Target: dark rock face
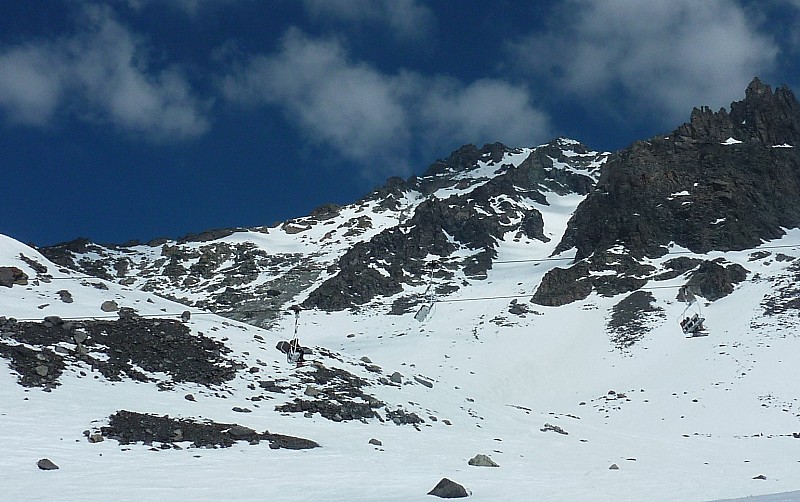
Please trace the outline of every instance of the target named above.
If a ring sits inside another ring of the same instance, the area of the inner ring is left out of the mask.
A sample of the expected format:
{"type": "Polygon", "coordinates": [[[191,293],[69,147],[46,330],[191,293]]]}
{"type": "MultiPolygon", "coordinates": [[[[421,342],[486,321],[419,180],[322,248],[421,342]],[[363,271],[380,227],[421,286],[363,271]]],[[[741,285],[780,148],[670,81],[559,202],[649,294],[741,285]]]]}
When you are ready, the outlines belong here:
{"type": "Polygon", "coordinates": [[[614,253],[609,251],[596,252],[591,258],[579,262],[566,269],[555,268],[547,272],[531,300],[534,303],[549,306],[558,306],[563,305],[586,298],[593,291],[605,296],[610,296],[636,290],[648,282],[646,276],[655,270],[652,266],[642,264],[625,254],[614,253]],[[598,272],[604,272],[613,271],[613,274],[590,275],[591,271],[598,272]]]}
{"type": "Polygon", "coordinates": [[[589,268],[588,263],[582,262],[576,264],[571,267],[564,269],[558,267],[551,270],[545,275],[540,285],[531,300],[534,303],[546,306],[561,306],[588,297],[592,290],[591,282],[588,278],[589,268]]]}
{"type": "Polygon", "coordinates": [[[229,424],[174,418],[121,410],[110,416],[109,425],[99,429],[103,437],[117,440],[121,444],[127,444],[141,442],[147,445],[160,442],[162,447],[172,447],[179,442],[190,441],[193,447],[230,447],[238,441],[246,441],[252,444],[257,444],[261,441],[268,441],[271,449],[307,449],[319,447],[316,442],[306,439],[267,432],[259,433],[249,428],[236,424],[229,424]]]}
{"type": "Polygon", "coordinates": [[[686,285],[690,290],[711,301],[717,300],[733,292],[734,285],[745,280],[748,272],[745,268],[737,264],[730,264],[725,266],[716,261],[703,261],[696,271],[692,272],[690,279],[686,285]]]}
{"type": "Polygon", "coordinates": [[[556,252],[576,247],[578,259],[621,243],[634,257],[664,255],[665,245],[672,241],[695,252],[714,250],[739,250],[758,245],[762,239],[774,239],[784,234],[781,227],[794,228],[800,224],[800,106],[789,88],[780,88],[774,93],[757,79],[748,87],[744,101],[732,104],[730,115],[723,110],[713,113],[706,108],[693,110],[691,121],[670,134],[638,142],[610,157],[597,185],[574,215],[556,252]],[[740,143],[725,144],[728,138],[733,138],[740,143]],[[795,146],[790,148],[779,147],[784,144],[795,146]]]}

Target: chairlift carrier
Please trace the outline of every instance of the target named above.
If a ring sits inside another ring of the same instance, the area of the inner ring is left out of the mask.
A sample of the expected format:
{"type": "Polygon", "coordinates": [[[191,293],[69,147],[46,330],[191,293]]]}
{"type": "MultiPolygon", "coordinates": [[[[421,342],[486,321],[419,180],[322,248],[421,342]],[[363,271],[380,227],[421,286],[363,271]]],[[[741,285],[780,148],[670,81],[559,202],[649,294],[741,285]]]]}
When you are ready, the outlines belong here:
{"type": "Polygon", "coordinates": [[[299,305],[293,305],[289,310],[293,311],[295,315],[294,335],[288,346],[287,355],[287,362],[292,363],[298,363],[303,354],[299,344],[298,332],[299,320],[299,316],[302,309],[299,305]]]}
{"type": "Polygon", "coordinates": [[[679,323],[682,329],[683,333],[689,337],[701,336],[704,329],[703,323],[705,319],[702,314],[700,302],[696,298],[694,294],[689,287],[683,285],[681,292],[687,304],[680,317],[679,323]]]}
{"type": "Polygon", "coordinates": [[[423,295],[425,299],[425,304],[422,305],[417,312],[414,317],[417,321],[422,322],[424,321],[433,309],[435,301],[434,297],[433,284],[434,267],[439,263],[435,261],[428,262],[429,273],[428,284],[423,295]]]}

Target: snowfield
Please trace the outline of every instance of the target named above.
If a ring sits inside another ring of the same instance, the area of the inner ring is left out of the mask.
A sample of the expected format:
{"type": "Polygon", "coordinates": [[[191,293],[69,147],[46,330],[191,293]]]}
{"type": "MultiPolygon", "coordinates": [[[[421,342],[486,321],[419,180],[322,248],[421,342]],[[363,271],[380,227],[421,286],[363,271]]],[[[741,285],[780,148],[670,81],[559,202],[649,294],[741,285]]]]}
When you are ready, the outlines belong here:
{"type": "MultiPolygon", "coordinates": [[[[797,500],[800,483],[800,413],[796,373],[800,358],[796,313],[766,318],[761,303],[794,263],[767,258],[752,260],[752,251],[709,254],[744,266],[752,273],[731,295],[703,307],[709,336],[685,339],[676,323],[686,306],[674,299],[683,278],[648,285],[664,315],[653,317],[648,335],[627,349],[614,348],[607,327],[610,309],[619,299],[595,296],[561,307],[543,307],[526,302],[547,269],[569,263],[544,260],[557,239],[537,250],[520,242],[504,241],[490,276],[437,301],[423,324],[409,315],[387,316],[387,305],[375,305],[359,313],[302,312],[298,327],[302,343],[340,353],[341,363],[319,355],[322,364],[339,364],[368,378],[358,359],[366,355],[385,374],[402,373],[404,385],[384,386],[373,379],[368,391],[385,402],[403,404],[425,420],[418,428],[375,420],[335,422],[321,417],[277,412],[273,408],[289,395],[254,403],[242,374],[218,391],[186,382],[164,392],[153,383],[111,382],[89,368],[68,368],[52,392],[22,387],[8,364],[0,364],[0,470],[3,474],[2,500],[37,500],[431,500],[426,494],[444,476],[469,489],[472,500],[711,500],[781,493],[761,500],[797,500]],[[321,447],[308,450],[270,449],[268,445],[240,442],[229,448],[194,448],[187,441],[178,449],[160,449],[141,444],[121,445],[113,439],[91,444],[82,431],[99,429],[118,410],[212,420],[315,440],[321,447]],[[492,458],[500,467],[474,467],[466,462],[480,452],[492,458]],[[48,457],[61,468],[52,472],[37,469],[36,461],[48,457]],[[508,312],[513,299],[530,307],[523,315],[508,312]],[[232,411],[236,406],[250,408],[251,414],[232,411]],[[430,388],[415,378],[433,381],[430,388]]],[[[100,280],[73,279],[34,250],[5,237],[0,244],[0,265],[18,267],[34,278],[37,272],[19,258],[20,252],[49,268],[54,280],[0,289],[1,315],[25,319],[107,316],[98,306],[111,297],[145,315],[180,314],[184,306],[110,283],[107,290],[91,285],[100,280]],[[75,303],[59,302],[57,291],[69,284],[75,303]]],[[[291,336],[295,320],[289,315],[271,332],[196,311],[186,326],[224,342],[250,366],[262,362],[271,376],[292,379],[309,368],[293,369],[274,348],[275,341],[291,336]]],[[[764,244],[764,251],[800,258],[800,232],[793,230],[781,240],[764,244]]],[[[544,219],[563,228],[568,214],[544,219]]]]}

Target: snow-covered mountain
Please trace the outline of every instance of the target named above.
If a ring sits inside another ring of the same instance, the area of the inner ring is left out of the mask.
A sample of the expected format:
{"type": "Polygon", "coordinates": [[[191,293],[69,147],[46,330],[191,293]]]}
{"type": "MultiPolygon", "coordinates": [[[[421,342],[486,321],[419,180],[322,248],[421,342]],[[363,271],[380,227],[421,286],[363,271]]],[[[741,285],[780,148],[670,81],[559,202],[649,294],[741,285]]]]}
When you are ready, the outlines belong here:
{"type": "Polygon", "coordinates": [[[695,108],[690,121],[672,132],[613,153],[597,152],[564,137],[534,148],[466,145],[411,180],[395,178],[353,205],[320,207],[311,214],[270,227],[220,230],[173,240],[103,246],[82,239],[37,251],[6,236],[0,238],[0,411],[2,499],[159,500],[421,500],[444,477],[462,484],[475,500],[709,500],[775,493],[790,501],[800,489],[800,406],[797,385],[800,272],[800,156],[800,107],[789,89],[772,90],[756,79],[729,112],[695,108]],[[296,369],[274,345],[295,335],[314,352],[309,363],[296,369]],[[695,312],[706,318],[706,336],[686,338],[677,322],[695,312]],[[61,468],[46,472],[35,464],[45,457],[61,468]],[[481,453],[500,467],[472,465],[481,453]],[[287,308],[298,304],[306,308],[296,317],[287,308]]]}

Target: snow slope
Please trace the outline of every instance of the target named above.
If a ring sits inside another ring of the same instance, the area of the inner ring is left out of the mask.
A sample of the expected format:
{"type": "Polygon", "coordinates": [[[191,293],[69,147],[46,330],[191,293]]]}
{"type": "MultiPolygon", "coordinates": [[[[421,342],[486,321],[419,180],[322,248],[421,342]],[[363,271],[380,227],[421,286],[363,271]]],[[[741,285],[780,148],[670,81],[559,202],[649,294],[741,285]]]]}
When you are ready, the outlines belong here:
{"type": "MultiPolygon", "coordinates": [[[[222,391],[186,383],[164,392],[153,383],[115,382],[69,369],[52,392],[18,386],[14,371],[0,363],[0,466],[3,500],[382,500],[429,500],[425,494],[444,476],[469,488],[472,500],[712,500],[800,490],[800,416],[796,372],[800,359],[796,311],[765,317],[762,302],[783,281],[794,281],[793,261],[773,259],[778,252],[795,259],[800,256],[800,231],[763,245],[769,257],[753,260],[753,251],[709,254],[745,266],[752,274],[730,295],[704,307],[710,336],[686,340],[676,325],[685,306],[674,299],[685,277],[648,285],[664,315],[655,318],[646,337],[624,351],[614,347],[607,328],[610,309],[620,299],[595,296],[559,308],[534,306],[523,315],[509,313],[510,301],[525,303],[547,269],[566,263],[547,259],[574,205],[553,205],[545,220],[554,238],[550,243],[504,241],[488,278],[439,299],[423,324],[412,315],[386,316],[386,305],[377,304],[359,313],[303,312],[298,326],[303,344],[330,349],[342,359],[318,356],[323,365],[339,365],[370,379],[358,359],[366,355],[386,376],[398,370],[404,377],[403,386],[374,385],[368,390],[378,398],[416,411],[426,421],[418,428],[374,420],[334,422],[321,417],[275,412],[280,399],[250,402],[252,378],[243,371],[222,391]],[[109,415],[120,409],[171,416],[202,418],[313,439],[321,448],[294,451],[241,442],[228,449],[192,448],[153,451],[143,444],[122,446],[112,439],[90,444],[82,432],[103,425],[109,415]],[[469,466],[466,461],[481,452],[490,456],[500,468],[469,466]],[[35,461],[46,456],[61,467],[57,471],[39,471],[35,461]],[[248,406],[252,413],[234,413],[234,406],[248,406]],[[430,389],[413,377],[432,380],[430,389]],[[194,403],[183,398],[188,392],[198,397],[194,403]]],[[[0,289],[0,314],[19,318],[108,316],[98,305],[111,298],[146,315],[180,314],[186,307],[108,282],[103,290],[50,263],[34,250],[4,236],[0,242],[0,266],[17,266],[33,278],[37,272],[19,258],[20,252],[46,266],[53,280],[0,289]],[[69,281],[75,303],[60,303],[57,292],[69,281]]],[[[284,316],[274,330],[266,331],[195,311],[187,326],[225,342],[247,366],[260,361],[271,377],[294,379],[308,369],[292,369],[272,346],[293,331],[293,318],[284,316]]]]}

